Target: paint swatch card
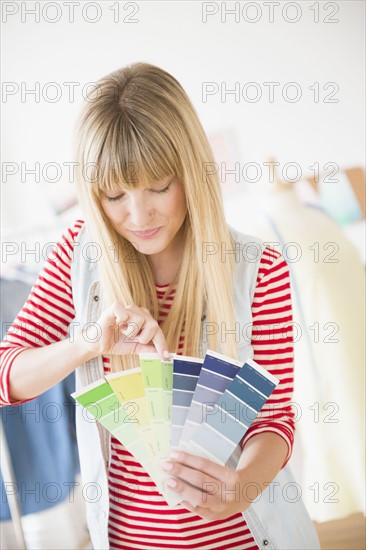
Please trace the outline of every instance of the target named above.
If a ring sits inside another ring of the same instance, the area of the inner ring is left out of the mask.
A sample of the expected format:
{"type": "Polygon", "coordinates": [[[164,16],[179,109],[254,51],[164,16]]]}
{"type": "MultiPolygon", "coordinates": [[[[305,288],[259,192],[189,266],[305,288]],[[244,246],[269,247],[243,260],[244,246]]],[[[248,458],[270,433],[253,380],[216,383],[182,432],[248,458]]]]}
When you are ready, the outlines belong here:
{"type": "Polygon", "coordinates": [[[213,351],[208,350],[205,356],[189,410],[179,443],[179,447],[183,450],[191,439],[196,428],[205,421],[207,413],[213,408],[215,404],[234,378],[242,366],[242,362],[213,351]]]}
{"type": "Polygon", "coordinates": [[[166,408],[167,419],[171,421],[172,407],[172,402],[173,380],[173,355],[170,360],[162,361],[163,383],[164,401],[166,408]]]}
{"type": "Polygon", "coordinates": [[[203,423],[197,427],[186,447],[186,451],[203,456],[222,465],[226,465],[246,432],[279,382],[280,381],[254,361],[249,359],[243,366],[212,408],[206,412],[206,417],[203,423]]]}
{"type": "Polygon", "coordinates": [[[161,486],[159,489],[170,506],[174,506],[180,502],[181,498],[178,494],[173,492],[165,483],[170,476],[161,468],[162,463],[168,458],[170,450],[170,444],[172,424],[172,404],[173,382],[173,359],[165,361],[161,360],[157,353],[146,353],[139,355],[140,364],[143,375],[145,390],[149,403],[149,408],[157,451],[157,464],[162,474],[161,486]]]}
{"type": "Polygon", "coordinates": [[[162,450],[164,459],[169,455],[171,444],[172,416],[172,406],[173,384],[173,356],[171,360],[163,361],[161,362],[162,366],[163,382],[163,393],[164,413],[164,417],[166,425],[166,432],[165,445],[162,450]]]}
{"type": "Polygon", "coordinates": [[[149,408],[149,401],[145,392],[142,370],[139,367],[106,375],[105,377],[123,406],[125,410],[129,411],[132,415],[136,430],[140,435],[149,450],[152,457],[156,457],[157,453],[149,408]]]}
{"type": "Polygon", "coordinates": [[[139,356],[140,363],[145,391],[147,397],[157,458],[162,461],[168,456],[170,445],[171,419],[172,381],[173,364],[172,361],[162,361],[157,353],[146,353],[139,356]]]}
{"type": "Polygon", "coordinates": [[[163,478],[152,457],[150,451],[141,437],[141,435],[136,429],[136,424],[133,411],[128,410],[120,401],[109,384],[105,379],[101,380],[84,387],[80,390],[72,394],[72,397],[87,410],[89,415],[94,418],[125,446],[128,451],[140,462],[155,482],[155,483],[161,487],[163,478]]]}
{"type": "Polygon", "coordinates": [[[172,413],[171,447],[177,449],[181,437],[191,404],[203,363],[203,359],[185,356],[175,355],[173,365],[173,390],[172,413]]]}

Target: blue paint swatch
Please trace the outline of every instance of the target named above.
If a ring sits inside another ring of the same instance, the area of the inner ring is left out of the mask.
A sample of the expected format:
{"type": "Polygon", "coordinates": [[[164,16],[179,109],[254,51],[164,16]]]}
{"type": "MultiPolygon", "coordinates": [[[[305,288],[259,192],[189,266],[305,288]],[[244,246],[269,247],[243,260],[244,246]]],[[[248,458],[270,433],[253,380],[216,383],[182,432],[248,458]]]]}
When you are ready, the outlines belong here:
{"type": "Polygon", "coordinates": [[[173,385],[172,410],[171,448],[178,447],[181,436],[196,387],[204,359],[175,355],[173,362],[173,385]]]}
{"type": "Polygon", "coordinates": [[[260,411],[262,407],[266,400],[266,397],[265,397],[253,388],[246,383],[240,376],[239,373],[230,385],[230,392],[235,396],[240,396],[241,400],[258,412],[260,411]]]}
{"type": "Polygon", "coordinates": [[[273,382],[265,376],[263,372],[256,370],[247,360],[246,364],[247,366],[245,371],[240,373],[240,377],[253,387],[255,388],[264,395],[268,398],[271,394],[273,390],[273,382]]]}
{"type": "Polygon", "coordinates": [[[230,358],[215,352],[208,350],[205,357],[203,368],[214,373],[217,373],[230,378],[233,379],[237,373],[241,364],[240,362],[230,359],[230,358]]]}
{"type": "Polygon", "coordinates": [[[235,450],[266,401],[279,382],[276,378],[252,360],[248,360],[239,371],[220,397],[214,407],[207,411],[203,421],[195,430],[190,433],[190,439],[185,446],[185,450],[210,457],[225,466],[235,450]],[[267,391],[266,395],[262,394],[263,390],[267,391]]]}

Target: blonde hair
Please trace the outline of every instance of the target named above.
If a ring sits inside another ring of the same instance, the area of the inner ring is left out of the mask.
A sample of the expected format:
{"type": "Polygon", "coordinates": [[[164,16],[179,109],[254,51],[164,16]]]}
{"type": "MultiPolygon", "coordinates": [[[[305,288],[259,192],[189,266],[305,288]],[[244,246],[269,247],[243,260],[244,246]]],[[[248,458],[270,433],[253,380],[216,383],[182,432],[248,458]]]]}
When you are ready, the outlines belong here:
{"type": "MultiPolygon", "coordinates": [[[[89,234],[101,248],[102,254],[98,264],[104,308],[115,301],[147,308],[154,318],[159,318],[155,284],[147,257],[138,251],[112,228],[101,207],[101,195],[103,191],[114,191],[121,185],[132,189],[143,182],[151,184],[175,174],[183,184],[187,203],[187,214],[184,224],[184,250],[180,268],[175,280],[176,293],[171,307],[161,326],[170,351],[177,353],[180,335],[185,331],[183,354],[198,356],[202,319],[206,307],[206,322],[219,329],[223,323],[231,329],[235,327],[233,303],[233,276],[235,269],[233,254],[228,254],[223,261],[220,252],[203,258],[204,247],[213,243],[226,250],[233,249],[233,243],[224,215],[219,177],[215,174],[204,174],[205,163],[215,163],[210,145],[193,106],[179,82],[165,70],[147,63],[134,63],[105,76],[98,81],[92,98],[86,102],[80,117],[76,136],[77,190],[79,201],[84,213],[89,234]]],[[[221,330],[209,330],[207,344],[210,349],[217,350],[219,338],[222,352],[237,358],[237,346],[234,335],[221,340],[221,330]]],[[[111,369],[115,371],[137,366],[137,356],[111,356],[111,369]]]]}

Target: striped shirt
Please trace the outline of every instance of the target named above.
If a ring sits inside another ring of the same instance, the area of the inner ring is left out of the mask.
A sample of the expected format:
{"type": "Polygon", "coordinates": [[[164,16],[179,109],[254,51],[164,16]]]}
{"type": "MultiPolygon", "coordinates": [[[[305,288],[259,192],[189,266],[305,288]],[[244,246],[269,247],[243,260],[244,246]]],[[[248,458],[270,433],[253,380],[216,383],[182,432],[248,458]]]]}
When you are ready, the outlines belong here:
{"type": "MultiPolygon", "coordinates": [[[[110,548],[124,550],[145,550],[212,549],[259,550],[242,514],[238,513],[226,519],[213,521],[206,520],[179,505],[172,507],[168,505],[147,472],[143,468],[118,440],[111,437],[111,461],[109,471],[109,488],[110,510],[108,526],[110,548]]],[[[262,432],[274,432],[282,436],[288,445],[288,453],[285,465],[291,456],[294,434],[294,417],[291,405],[293,386],[293,362],[294,358],[290,278],[287,263],[279,252],[267,247],[261,257],[252,306],[253,323],[252,332],[253,359],[277,378],[280,382],[243,438],[242,446],[253,436],[262,432]]],[[[72,295],[70,271],[75,240],[84,222],[78,219],[64,234],[53,250],[33,286],[26,302],[9,329],[1,345],[0,405],[19,404],[27,401],[11,402],[9,396],[9,374],[14,358],[26,348],[44,346],[61,340],[67,337],[69,327],[75,316],[72,295]]],[[[174,298],[175,289],[162,304],[162,298],[167,287],[156,285],[157,296],[160,307],[158,323],[165,317],[174,298]]],[[[104,371],[109,373],[109,359],[103,356],[104,371]]],[[[178,353],[182,352],[184,335],[181,336],[178,353]]]]}

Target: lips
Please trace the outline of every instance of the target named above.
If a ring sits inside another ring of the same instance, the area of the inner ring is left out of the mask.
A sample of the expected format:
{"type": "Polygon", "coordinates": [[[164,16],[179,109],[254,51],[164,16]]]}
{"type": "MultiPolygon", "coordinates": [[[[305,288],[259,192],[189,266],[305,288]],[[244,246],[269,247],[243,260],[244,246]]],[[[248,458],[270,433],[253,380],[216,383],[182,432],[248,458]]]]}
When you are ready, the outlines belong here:
{"type": "Polygon", "coordinates": [[[151,229],[144,231],[131,231],[131,233],[140,238],[149,238],[157,234],[161,227],[156,227],[158,228],[151,229]]]}

